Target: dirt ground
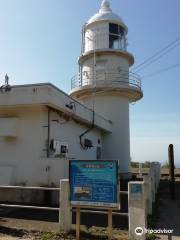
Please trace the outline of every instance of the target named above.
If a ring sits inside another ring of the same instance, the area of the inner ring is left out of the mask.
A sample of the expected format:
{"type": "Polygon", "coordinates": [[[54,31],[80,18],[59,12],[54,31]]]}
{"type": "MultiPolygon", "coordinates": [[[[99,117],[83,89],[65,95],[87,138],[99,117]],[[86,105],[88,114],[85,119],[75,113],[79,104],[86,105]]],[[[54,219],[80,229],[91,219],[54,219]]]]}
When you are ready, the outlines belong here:
{"type": "Polygon", "coordinates": [[[6,236],[1,236],[0,234],[0,239],[3,240],[19,240],[17,239],[26,240],[33,240],[33,238],[21,238],[6,236]]]}
{"type": "MultiPolygon", "coordinates": [[[[23,210],[18,211],[17,209],[0,209],[0,240],[67,240],[72,239],[70,240],[75,240],[75,233],[70,234],[66,237],[63,233],[59,235],[58,213],[41,211],[23,210]],[[48,237],[48,232],[52,232],[57,234],[58,236],[48,237]]],[[[106,239],[107,233],[106,228],[95,228],[88,229],[81,225],[82,235],[82,240],[106,239]]],[[[128,232],[124,230],[125,231],[116,230],[115,228],[114,233],[114,239],[119,240],[123,240],[128,239],[128,232]]]]}
{"type": "Polygon", "coordinates": [[[12,240],[19,239],[24,240],[24,239],[28,240],[41,239],[42,232],[59,232],[58,216],[58,212],[51,212],[47,211],[45,212],[41,210],[39,211],[32,210],[26,209],[22,210],[16,209],[0,208],[0,240],[12,240]]]}

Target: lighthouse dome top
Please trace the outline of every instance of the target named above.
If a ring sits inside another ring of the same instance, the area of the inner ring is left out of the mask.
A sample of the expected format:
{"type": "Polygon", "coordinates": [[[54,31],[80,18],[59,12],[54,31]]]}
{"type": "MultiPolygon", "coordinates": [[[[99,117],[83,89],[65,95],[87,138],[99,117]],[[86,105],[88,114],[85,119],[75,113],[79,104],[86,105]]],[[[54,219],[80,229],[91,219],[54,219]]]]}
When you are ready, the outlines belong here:
{"type": "Polygon", "coordinates": [[[126,31],[128,30],[127,26],[126,26],[121,17],[116,14],[112,12],[110,5],[110,2],[107,0],[103,0],[101,4],[101,6],[99,12],[92,16],[87,22],[87,24],[90,24],[95,22],[104,21],[114,22],[117,23],[126,29],[126,31]]]}

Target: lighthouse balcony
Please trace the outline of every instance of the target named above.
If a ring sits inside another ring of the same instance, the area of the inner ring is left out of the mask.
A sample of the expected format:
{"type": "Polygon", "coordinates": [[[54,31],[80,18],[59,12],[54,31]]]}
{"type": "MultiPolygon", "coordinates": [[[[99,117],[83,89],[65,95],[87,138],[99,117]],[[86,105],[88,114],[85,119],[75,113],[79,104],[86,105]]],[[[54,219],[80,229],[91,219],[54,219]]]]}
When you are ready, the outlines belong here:
{"type": "Polygon", "coordinates": [[[85,71],[72,77],[71,82],[71,90],[70,94],[73,96],[77,97],[87,93],[88,92],[96,91],[97,93],[100,92],[105,91],[118,92],[130,98],[130,100],[135,101],[141,98],[142,98],[143,95],[141,87],[141,80],[140,76],[134,73],[130,72],[101,72],[103,71],[92,73],[94,72],[85,71]]]}

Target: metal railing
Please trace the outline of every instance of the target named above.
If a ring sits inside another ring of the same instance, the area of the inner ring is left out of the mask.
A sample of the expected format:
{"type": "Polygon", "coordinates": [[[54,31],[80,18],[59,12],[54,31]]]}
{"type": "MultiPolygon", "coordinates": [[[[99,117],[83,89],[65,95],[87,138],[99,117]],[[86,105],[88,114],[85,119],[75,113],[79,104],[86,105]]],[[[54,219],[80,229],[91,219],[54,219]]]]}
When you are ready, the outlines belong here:
{"type": "Polygon", "coordinates": [[[141,90],[141,80],[140,76],[134,73],[130,72],[122,72],[124,71],[118,72],[106,72],[96,71],[96,73],[94,73],[87,71],[85,71],[72,77],[71,82],[71,90],[78,88],[85,87],[89,87],[87,86],[94,87],[134,87],[140,90],[141,90]]]}
{"type": "MultiPolygon", "coordinates": [[[[59,211],[59,207],[54,207],[39,206],[31,205],[16,204],[6,203],[1,203],[0,201],[0,207],[18,208],[30,209],[39,210],[44,210],[59,211]]],[[[4,189],[21,190],[33,190],[50,191],[58,191],[58,193],[61,189],[62,188],[50,187],[44,187],[26,186],[6,186],[0,185],[0,189],[4,189]]],[[[81,212],[103,214],[107,214],[107,212],[106,211],[102,211],[92,210],[88,209],[90,210],[81,210],[81,212]]],[[[128,213],[114,212],[113,211],[113,215],[129,216],[128,215],[128,213]]],[[[119,195],[120,194],[128,195],[128,191],[119,191],[119,195]]],[[[73,209],[72,211],[74,211],[73,209]]]]}

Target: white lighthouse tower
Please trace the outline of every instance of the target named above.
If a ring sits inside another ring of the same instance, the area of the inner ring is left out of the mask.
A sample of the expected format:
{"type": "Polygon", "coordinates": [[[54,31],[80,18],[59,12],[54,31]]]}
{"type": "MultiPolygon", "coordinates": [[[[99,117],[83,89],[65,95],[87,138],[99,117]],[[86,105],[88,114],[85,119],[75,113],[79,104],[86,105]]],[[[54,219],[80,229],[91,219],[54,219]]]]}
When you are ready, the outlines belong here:
{"type": "Polygon", "coordinates": [[[124,176],[130,176],[130,142],[129,119],[129,103],[139,100],[143,95],[141,88],[141,82],[140,77],[129,71],[129,67],[133,65],[134,61],[134,56],[127,51],[127,35],[128,29],[127,27],[120,17],[112,12],[109,1],[103,0],[99,12],[90,18],[87,23],[83,26],[82,37],[82,51],[79,60],[79,74],[72,78],[72,88],[70,94],[74,98],[101,115],[105,118],[112,122],[112,134],[102,135],[102,159],[116,159],[120,160],[120,173],[124,176]]]}

